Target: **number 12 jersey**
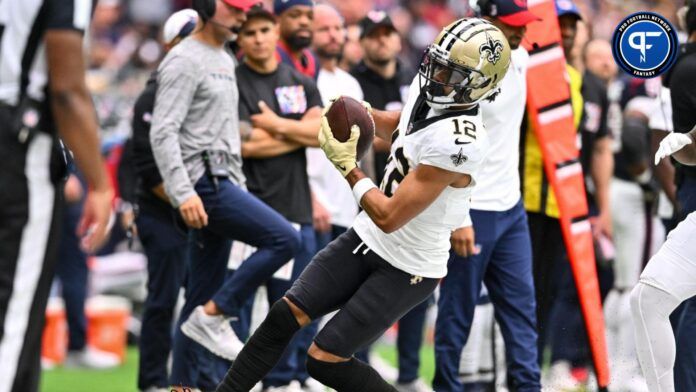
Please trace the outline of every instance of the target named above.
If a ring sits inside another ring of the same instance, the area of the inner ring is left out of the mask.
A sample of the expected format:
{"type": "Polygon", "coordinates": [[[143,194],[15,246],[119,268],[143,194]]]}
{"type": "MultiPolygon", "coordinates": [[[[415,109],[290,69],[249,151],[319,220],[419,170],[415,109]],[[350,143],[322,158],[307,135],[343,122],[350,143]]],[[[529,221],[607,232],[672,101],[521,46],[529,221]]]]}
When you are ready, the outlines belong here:
{"type": "Polygon", "coordinates": [[[402,179],[420,165],[430,165],[444,170],[471,175],[471,184],[464,188],[447,187],[429,206],[399,229],[389,234],[383,232],[363,210],[354,221],[353,228],[369,248],[395,267],[413,275],[430,278],[442,278],[447,274],[451,232],[468,221],[471,193],[489,145],[488,138],[482,123],[480,110],[477,106],[468,110],[435,111],[428,106],[420,89],[417,75],[409,89],[409,95],[401,115],[398,127],[393,133],[391,151],[380,188],[389,197],[395,194],[402,179]]]}

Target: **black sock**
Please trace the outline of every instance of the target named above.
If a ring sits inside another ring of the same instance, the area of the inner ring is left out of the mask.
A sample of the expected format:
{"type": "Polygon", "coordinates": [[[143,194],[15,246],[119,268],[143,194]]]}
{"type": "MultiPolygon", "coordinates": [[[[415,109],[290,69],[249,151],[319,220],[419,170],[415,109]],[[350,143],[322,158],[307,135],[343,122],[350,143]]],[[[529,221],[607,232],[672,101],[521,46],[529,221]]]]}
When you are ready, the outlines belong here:
{"type": "Polygon", "coordinates": [[[383,379],[374,369],[367,364],[355,358],[345,362],[334,363],[321,361],[308,356],[307,361],[307,368],[309,375],[323,384],[332,388],[339,392],[396,392],[397,390],[383,379]]]}
{"type": "Polygon", "coordinates": [[[289,306],[284,299],[280,299],[271,308],[265,319],[246,344],[244,348],[238,356],[222,382],[217,388],[217,392],[247,392],[257,384],[275,365],[282,355],[286,347],[300,327],[289,306]]]}

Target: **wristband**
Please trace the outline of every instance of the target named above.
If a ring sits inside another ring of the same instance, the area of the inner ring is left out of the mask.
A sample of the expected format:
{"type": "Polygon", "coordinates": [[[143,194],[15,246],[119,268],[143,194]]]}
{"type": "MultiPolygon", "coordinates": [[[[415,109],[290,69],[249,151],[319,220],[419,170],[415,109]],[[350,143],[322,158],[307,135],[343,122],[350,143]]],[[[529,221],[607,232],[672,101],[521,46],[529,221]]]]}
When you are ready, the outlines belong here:
{"type": "Polygon", "coordinates": [[[353,186],[352,190],[356,201],[360,205],[361,200],[365,193],[374,188],[377,188],[375,184],[373,183],[371,179],[366,177],[360,180],[353,186]]]}

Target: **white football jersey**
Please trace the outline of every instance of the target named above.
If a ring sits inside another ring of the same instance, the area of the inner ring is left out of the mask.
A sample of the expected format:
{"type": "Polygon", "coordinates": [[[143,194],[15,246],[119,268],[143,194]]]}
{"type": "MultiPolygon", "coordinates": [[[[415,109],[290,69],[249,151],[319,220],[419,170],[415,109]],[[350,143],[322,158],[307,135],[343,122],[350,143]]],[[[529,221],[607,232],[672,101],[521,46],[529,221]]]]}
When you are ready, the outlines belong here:
{"type": "Polygon", "coordinates": [[[393,133],[391,152],[380,189],[388,196],[392,196],[405,176],[420,164],[433,166],[449,171],[469,174],[472,178],[471,184],[464,188],[447,187],[427,208],[399,229],[389,234],[383,232],[364,211],[359,214],[353,226],[357,233],[369,248],[395,267],[413,275],[430,278],[442,278],[447,274],[451,232],[459,227],[468,218],[471,194],[481,164],[488,149],[488,138],[482,123],[479,107],[467,111],[435,112],[427,105],[421,95],[417,76],[410,87],[408,99],[403,109],[398,127],[393,133]]]}

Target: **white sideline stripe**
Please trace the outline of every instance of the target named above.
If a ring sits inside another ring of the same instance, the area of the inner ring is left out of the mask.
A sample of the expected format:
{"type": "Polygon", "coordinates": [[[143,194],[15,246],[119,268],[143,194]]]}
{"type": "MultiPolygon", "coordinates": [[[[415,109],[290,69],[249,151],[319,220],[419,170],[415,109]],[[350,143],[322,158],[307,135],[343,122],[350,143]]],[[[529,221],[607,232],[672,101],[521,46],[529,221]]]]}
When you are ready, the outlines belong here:
{"type": "Polygon", "coordinates": [[[543,64],[563,58],[564,54],[562,48],[558,46],[551,49],[545,50],[537,53],[533,53],[529,58],[528,63],[528,68],[532,68],[543,64]]]}
{"type": "Polygon", "coordinates": [[[591,231],[591,226],[589,220],[585,219],[585,220],[580,221],[573,223],[572,223],[570,228],[573,235],[579,234],[585,232],[591,231]]]}
{"type": "Polygon", "coordinates": [[[4,334],[0,346],[0,392],[9,392],[13,385],[16,374],[18,362],[23,348],[32,304],[43,267],[53,212],[55,190],[51,182],[49,167],[52,143],[51,136],[38,133],[30,143],[26,158],[25,174],[27,179],[29,203],[28,218],[22,234],[13,286],[4,323],[4,334]]]}
{"type": "Polygon", "coordinates": [[[562,167],[556,170],[556,177],[560,180],[564,179],[573,175],[580,174],[582,173],[582,168],[581,163],[577,162],[572,164],[562,167]]]}
{"type": "Polygon", "coordinates": [[[541,125],[546,125],[553,122],[565,117],[573,117],[573,112],[572,107],[570,103],[569,103],[562,106],[549,110],[541,112],[538,116],[538,120],[541,125]]]}

